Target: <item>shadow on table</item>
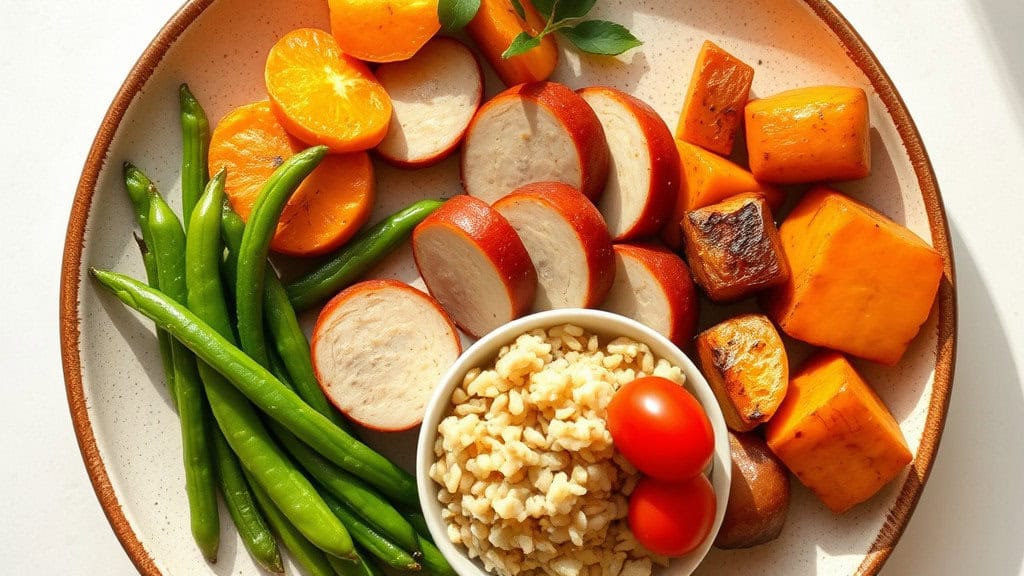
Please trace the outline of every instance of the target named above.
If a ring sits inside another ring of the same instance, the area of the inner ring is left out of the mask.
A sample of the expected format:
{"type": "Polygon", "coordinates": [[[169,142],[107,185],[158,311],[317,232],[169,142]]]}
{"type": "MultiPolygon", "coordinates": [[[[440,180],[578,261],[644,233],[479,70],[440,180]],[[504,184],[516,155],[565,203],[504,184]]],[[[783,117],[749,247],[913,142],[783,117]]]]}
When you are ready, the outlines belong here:
{"type": "Polygon", "coordinates": [[[957,228],[951,228],[956,264],[959,318],[958,349],[953,391],[946,425],[934,467],[913,518],[882,573],[886,575],[913,574],[1018,574],[1024,560],[1024,525],[1021,521],[1021,503],[1024,499],[1024,394],[1004,325],[1013,320],[1000,317],[988,287],[957,228]]]}
{"type": "MultiPolygon", "coordinates": [[[[966,5],[975,11],[983,25],[1000,67],[1000,81],[1009,87],[1014,100],[1019,103],[1024,102],[1024,36],[1021,32],[1024,27],[1024,3],[1017,0],[977,0],[966,5]]],[[[1018,122],[1024,127],[1024,106],[1014,106],[1018,122]]]]}

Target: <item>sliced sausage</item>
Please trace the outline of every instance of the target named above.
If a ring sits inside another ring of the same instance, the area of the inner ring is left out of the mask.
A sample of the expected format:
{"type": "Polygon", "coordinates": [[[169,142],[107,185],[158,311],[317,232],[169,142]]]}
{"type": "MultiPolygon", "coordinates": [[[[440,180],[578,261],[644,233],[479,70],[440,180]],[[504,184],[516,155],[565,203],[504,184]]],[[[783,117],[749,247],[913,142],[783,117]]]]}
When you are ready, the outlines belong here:
{"type": "Polygon", "coordinates": [[[430,292],[441,304],[460,328],[472,336],[479,337],[529,311],[535,295],[537,283],[536,273],[526,249],[516,232],[504,217],[482,200],[469,196],[461,195],[452,198],[415,228],[412,239],[413,253],[418,270],[430,292]]]}
{"type": "Polygon", "coordinates": [[[482,70],[474,54],[462,43],[452,38],[438,37],[429,42],[408,60],[383,64],[376,69],[375,74],[390,96],[392,103],[392,116],[388,131],[383,140],[376,148],[381,157],[390,163],[402,167],[414,168],[432,165],[444,159],[456,149],[480,104],[483,90],[482,70]]]}
{"type": "Polygon", "coordinates": [[[695,335],[699,310],[695,287],[688,268],[680,257],[662,246],[653,244],[615,244],[614,248],[616,264],[615,280],[602,308],[634,319],[649,326],[673,341],[678,346],[687,347],[695,335]]]}
{"type": "Polygon", "coordinates": [[[665,223],[672,210],[679,186],[679,154],[670,131],[660,116],[646,103],[626,93],[608,87],[589,87],[578,91],[594,111],[602,124],[609,148],[611,160],[607,185],[597,205],[615,242],[655,235],[665,223]]]}
{"type": "Polygon", "coordinates": [[[610,236],[600,213],[583,194],[571,186],[557,182],[542,182],[527,185],[493,203],[493,208],[503,215],[517,232],[529,254],[537,273],[538,285],[533,307],[534,311],[563,308],[596,306],[602,302],[611,286],[615,271],[615,265],[610,236]]]}
{"type": "Polygon", "coordinates": [[[595,200],[602,194],[607,177],[609,156],[607,143],[599,120],[585,100],[565,86],[552,82],[537,82],[514,86],[499,94],[482,106],[471,123],[467,132],[462,154],[462,180],[467,193],[490,203],[526,184],[541,181],[563,182],[580,190],[590,199],[595,200]]]}
{"type": "Polygon", "coordinates": [[[436,300],[423,292],[395,280],[369,280],[350,286],[330,300],[321,311],[314,328],[311,346],[312,360],[316,375],[327,398],[343,413],[356,422],[370,428],[386,431],[406,430],[419,424],[422,420],[426,404],[436,384],[461,353],[461,344],[457,329],[436,300]]]}

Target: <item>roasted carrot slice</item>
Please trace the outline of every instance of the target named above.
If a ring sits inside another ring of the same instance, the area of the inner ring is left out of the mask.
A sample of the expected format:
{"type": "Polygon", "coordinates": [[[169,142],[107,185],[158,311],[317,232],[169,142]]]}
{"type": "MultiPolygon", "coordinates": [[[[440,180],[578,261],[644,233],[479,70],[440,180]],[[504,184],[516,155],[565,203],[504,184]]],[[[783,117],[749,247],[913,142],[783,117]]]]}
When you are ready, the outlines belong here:
{"type": "Polygon", "coordinates": [[[409,59],[440,29],[437,0],[329,0],[331,31],[343,52],[359,59],[372,62],[389,62],[409,59]]]}
{"type": "MultiPolygon", "coordinates": [[[[283,212],[270,248],[278,252],[298,256],[319,255],[335,249],[352,236],[369,218],[375,192],[372,165],[366,151],[345,154],[326,156],[294,194],[283,212]]],[[[213,132],[209,152],[209,165],[211,174],[227,167],[225,191],[234,210],[247,220],[258,193],[271,174],[284,160],[305,148],[304,144],[289,135],[273,113],[269,102],[263,101],[238,107],[222,119],[213,132]]]]}
{"type": "Polygon", "coordinates": [[[521,1],[526,19],[520,18],[510,0],[481,0],[480,8],[466,29],[483,54],[506,86],[510,87],[518,84],[545,80],[551,75],[558,61],[558,49],[553,35],[545,36],[541,41],[540,45],[522,54],[505,59],[501,56],[519,33],[526,32],[535,36],[544,28],[544,20],[528,0],[521,1]]]}
{"type": "Polygon", "coordinates": [[[272,47],[266,61],[265,82],[273,111],[289,133],[309,145],[326,145],[334,152],[350,152],[372,148],[382,140],[387,131],[392,111],[391,102],[385,90],[364,63],[342,52],[334,38],[325,31],[304,27],[288,33],[272,47]]]}
{"type": "Polygon", "coordinates": [[[676,131],[676,138],[686,141],[725,156],[732,153],[735,138],[742,120],[754,74],[754,69],[710,41],[705,41],[699,54],[676,131]]]}

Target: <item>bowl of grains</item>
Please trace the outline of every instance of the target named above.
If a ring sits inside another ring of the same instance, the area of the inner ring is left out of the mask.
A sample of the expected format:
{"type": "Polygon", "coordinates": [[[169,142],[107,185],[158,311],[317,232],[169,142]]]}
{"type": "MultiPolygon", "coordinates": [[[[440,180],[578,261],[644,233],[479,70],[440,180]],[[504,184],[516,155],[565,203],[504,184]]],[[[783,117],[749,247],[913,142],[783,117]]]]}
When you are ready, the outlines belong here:
{"type": "Polygon", "coordinates": [[[488,334],[468,348],[441,380],[428,404],[418,440],[416,469],[420,502],[433,540],[461,576],[607,576],[689,575],[706,555],[720,526],[728,497],[731,467],[726,425],[713,393],[693,362],[665,337],[634,320],[608,312],[582,309],[563,309],[538,313],[513,321],[488,334]],[[616,450],[606,423],[607,406],[618,389],[634,379],[651,375],[664,377],[688,389],[703,406],[715,435],[714,455],[706,473],[713,487],[717,504],[713,528],[701,544],[688,555],[669,559],[649,552],[633,536],[627,523],[628,499],[641,474],[616,450]]]}

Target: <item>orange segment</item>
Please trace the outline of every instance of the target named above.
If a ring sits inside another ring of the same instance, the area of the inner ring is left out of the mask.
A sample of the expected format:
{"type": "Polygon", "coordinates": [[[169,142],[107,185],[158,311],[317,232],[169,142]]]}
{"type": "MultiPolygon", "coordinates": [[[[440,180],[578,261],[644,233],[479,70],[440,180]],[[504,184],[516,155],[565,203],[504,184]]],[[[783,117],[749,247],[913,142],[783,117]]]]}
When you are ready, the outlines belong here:
{"type": "Polygon", "coordinates": [[[437,0],[329,0],[331,30],[342,51],[359,59],[372,62],[390,62],[409,59],[440,29],[437,0]]]}
{"type": "Polygon", "coordinates": [[[266,61],[265,80],[273,111],[290,134],[310,145],[326,144],[333,152],[349,152],[373,148],[382,140],[387,131],[392,109],[390,98],[365,64],[342,52],[331,35],[319,29],[305,28],[289,32],[272,47],[266,61]]]}
{"type": "MultiPolygon", "coordinates": [[[[351,237],[368,219],[373,204],[374,188],[372,164],[366,151],[338,155],[328,155],[299,187],[284,210],[271,245],[273,251],[298,256],[311,256],[326,253],[338,247],[351,237]]],[[[304,144],[289,136],[272,111],[269,102],[264,101],[242,106],[229,113],[217,126],[212,135],[209,153],[209,168],[212,175],[222,168],[227,168],[225,191],[233,208],[244,220],[248,220],[253,205],[262,187],[273,172],[284,160],[305,148],[304,144]]]]}

